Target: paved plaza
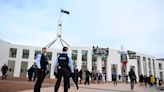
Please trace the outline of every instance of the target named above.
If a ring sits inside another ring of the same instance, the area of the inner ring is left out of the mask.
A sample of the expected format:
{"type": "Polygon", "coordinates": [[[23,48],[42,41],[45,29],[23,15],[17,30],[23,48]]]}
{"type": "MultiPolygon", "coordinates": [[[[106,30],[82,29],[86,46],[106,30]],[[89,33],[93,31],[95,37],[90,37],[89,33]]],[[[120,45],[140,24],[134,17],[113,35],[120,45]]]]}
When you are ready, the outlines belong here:
{"type": "MultiPolygon", "coordinates": [[[[71,89],[69,89],[69,92],[163,92],[161,91],[160,91],[153,87],[151,88],[140,87],[137,85],[135,85],[135,89],[134,90],[130,90],[130,84],[119,84],[116,86],[115,86],[111,83],[106,83],[104,84],[92,84],[88,86],[86,85],[80,85],[80,86],[79,90],[76,90],[76,87],[71,87],[71,89]]],[[[41,91],[44,92],[53,92],[54,90],[54,88],[52,87],[48,87],[50,88],[42,88],[41,91]]],[[[26,91],[19,91],[22,92],[33,92],[33,90],[28,90],[26,91]]],[[[60,88],[59,92],[63,92],[63,87],[60,87],[60,88]]]]}

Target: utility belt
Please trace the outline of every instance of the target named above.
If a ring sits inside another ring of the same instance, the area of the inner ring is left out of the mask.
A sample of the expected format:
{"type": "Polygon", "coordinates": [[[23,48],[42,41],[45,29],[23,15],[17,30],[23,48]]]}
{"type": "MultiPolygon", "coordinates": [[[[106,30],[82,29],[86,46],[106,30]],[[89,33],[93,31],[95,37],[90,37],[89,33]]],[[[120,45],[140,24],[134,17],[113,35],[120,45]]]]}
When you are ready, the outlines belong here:
{"type": "Polygon", "coordinates": [[[69,66],[58,66],[58,70],[63,69],[68,69],[69,71],[69,66]]]}
{"type": "Polygon", "coordinates": [[[50,71],[46,69],[48,68],[40,68],[42,69],[37,69],[37,75],[47,75],[49,72],[50,71]]]}

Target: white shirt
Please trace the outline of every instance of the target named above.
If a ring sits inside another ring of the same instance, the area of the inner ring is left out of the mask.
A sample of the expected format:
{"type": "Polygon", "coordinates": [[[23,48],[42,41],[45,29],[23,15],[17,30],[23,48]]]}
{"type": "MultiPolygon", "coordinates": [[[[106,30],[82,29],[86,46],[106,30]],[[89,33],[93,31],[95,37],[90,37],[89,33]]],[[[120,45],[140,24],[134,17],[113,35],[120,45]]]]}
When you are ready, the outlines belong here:
{"type": "MultiPolygon", "coordinates": [[[[36,65],[38,69],[41,69],[41,64],[40,63],[42,54],[38,54],[36,58],[36,65]]],[[[48,66],[47,65],[47,67],[48,67],[48,66]]]]}
{"type": "MultiPolygon", "coordinates": [[[[72,59],[68,56],[69,59],[68,64],[69,68],[70,67],[72,73],[74,73],[74,68],[72,59]]],[[[54,60],[53,67],[54,72],[57,72],[58,59],[59,55],[57,58],[57,59],[54,60]]],[[[65,53],[67,52],[62,52],[65,53]]]]}

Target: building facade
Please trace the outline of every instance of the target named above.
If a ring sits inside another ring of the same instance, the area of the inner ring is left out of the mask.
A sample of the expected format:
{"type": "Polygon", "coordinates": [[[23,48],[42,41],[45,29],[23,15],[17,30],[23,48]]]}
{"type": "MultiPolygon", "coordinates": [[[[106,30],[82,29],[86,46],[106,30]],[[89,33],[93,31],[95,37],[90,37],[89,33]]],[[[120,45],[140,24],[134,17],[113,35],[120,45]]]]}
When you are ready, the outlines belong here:
{"type": "MultiPolygon", "coordinates": [[[[102,73],[105,73],[107,81],[111,81],[112,79],[112,74],[115,70],[119,75],[125,76],[131,68],[133,68],[135,72],[137,77],[142,74],[147,76],[152,75],[159,77],[163,80],[164,78],[164,70],[163,65],[164,67],[164,61],[160,59],[158,59],[154,56],[132,51],[121,51],[109,48],[93,49],[93,47],[70,47],[68,53],[72,58],[73,62],[77,67],[79,70],[83,70],[88,69],[89,71],[93,71],[97,72],[98,70],[102,73]],[[100,53],[104,51],[108,52],[107,53],[107,54],[100,53]],[[95,54],[94,50],[98,51],[95,54]]],[[[1,49],[0,56],[0,67],[1,67],[5,64],[7,64],[9,68],[8,75],[8,76],[17,77],[27,77],[27,70],[32,66],[35,61],[36,55],[40,53],[41,53],[41,47],[37,47],[18,45],[14,44],[0,40],[0,51],[1,49]]],[[[61,51],[62,50],[52,49],[48,49],[47,56],[50,62],[49,67],[50,72],[48,76],[47,77],[54,79],[53,71],[51,65],[61,51]]],[[[124,80],[124,77],[122,77],[122,80],[124,80]]],[[[0,72],[0,76],[2,75],[0,72]]]]}

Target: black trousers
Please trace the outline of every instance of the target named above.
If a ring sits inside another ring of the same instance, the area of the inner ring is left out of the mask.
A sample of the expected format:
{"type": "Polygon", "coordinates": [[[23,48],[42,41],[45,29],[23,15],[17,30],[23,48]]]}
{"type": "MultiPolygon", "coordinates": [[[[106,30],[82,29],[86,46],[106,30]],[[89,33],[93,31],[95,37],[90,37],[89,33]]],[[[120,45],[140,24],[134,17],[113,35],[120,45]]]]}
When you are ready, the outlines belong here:
{"type": "MultiPolygon", "coordinates": [[[[72,75],[71,73],[70,78],[72,78],[72,79],[75,84],[77,89],[79,89],[78,84],[78,77],[76,77],[73,73],[72,75]]],[[[70,81],[68,79],[68,88],[70,88],[70,81]]]]}
{"type": "Polygon", "coordinates": [[[131,89],[132,91],[134,88],[135,80],[131,79],[130,81],[131,89]]]}
{"type": "Polygon", "coordinates": [[[60,68],[62,69],[58,69],[57,77],[57,81],[54,89],[54,92],[58,92],[58,88],[59,89],[62,77],[63,77],[64,81],[64,92],[68,92],[68,85],[69,81],[70,73],[68,69],[69,68],[60,68]]]}
{"type": "Polygon", "coordinates": [[[46,74],[45,71],[47,70],[38,70],[37,78],[38,76],[38,78],[35,84],[34,88],[34,92],[40,92],[41,86],[45,78],[46,74]]]}
{"type": "Polygon", "coordinates": [[[113,80],[113,85],[117,85],[117,79],[115,77],[113,80]]]}
{"type": "Polygon", "coordinates": [[[6,72],[2,72],[2,79],[7,79],[6,74],[6,72]]]}
{"type": "Polygon", "coordinates": [[[88,83],[89,86],[89,78],[88,76],[85,80],[85,85],[88,83]]]}

